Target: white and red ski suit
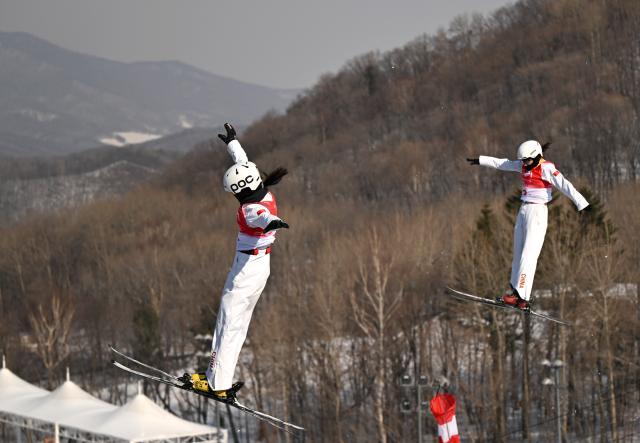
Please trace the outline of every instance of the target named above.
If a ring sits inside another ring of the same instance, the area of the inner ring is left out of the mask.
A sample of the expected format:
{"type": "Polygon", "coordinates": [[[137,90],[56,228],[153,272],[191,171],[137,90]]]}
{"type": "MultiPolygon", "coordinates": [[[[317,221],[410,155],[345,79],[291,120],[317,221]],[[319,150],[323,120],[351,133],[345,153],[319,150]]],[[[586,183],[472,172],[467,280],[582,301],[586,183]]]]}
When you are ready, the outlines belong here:
{"type": "MultiPolygon", "coordinates": [[[[223,288],[221,302],[214,333],[210,361],[206,373],[210,388],[217,391],[231,388],[235,369],[240,352],[246,337],[253,310],[267,282],[270,272],[270,245],[275,241],[276,231],[263,232],[264,228],[273,220],[280,220],[277,216],[277,206],[275,196],[268,191],[261,201],[243,204],[238,209],[236,218],[239,230],[234,261],[223,288]]],[[[245,152],[237,140],[233,140],[226,146],[235,163],[246,163],[248,160],[245,152]]]]}
{"type": "Polygon", "coordinates": [[[507,171],[517,172],[521,173],[522,183],[521,206],[515,223],[513,257],[511,275],[511,284],[521,298],[528,301],[530,299],[538,258],[542,248],[547,228],[548,212],[546,204],[552,200],[552,185],[572,200],[579,211],[585,209],[589,204],[586,200],[564,176],[558,171],[553,163],[542,159],[538,165],[529,171],[524,166],[521,160],[500,159],[487,156],[479,156],[480,165],[507,171]]]}

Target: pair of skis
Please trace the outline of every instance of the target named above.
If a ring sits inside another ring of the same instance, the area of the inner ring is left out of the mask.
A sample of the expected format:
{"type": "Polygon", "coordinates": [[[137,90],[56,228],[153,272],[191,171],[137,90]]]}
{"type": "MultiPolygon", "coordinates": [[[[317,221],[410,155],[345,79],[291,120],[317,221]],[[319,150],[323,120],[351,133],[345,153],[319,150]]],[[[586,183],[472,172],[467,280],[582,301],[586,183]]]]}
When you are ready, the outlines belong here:
{"type": "Polygon", "coordinates": [[[121,352],[110,346],[111,351],[116,355],[130,362],[145,368],[158,375],[149,374],[132,368],[115,360],[111,361],[116,367],[129,373],[146,379],[152,381],[161,383],[181,389],[219,402],[248,414],[278,429],[298,437],[304,437],[305,428],[301,427],[243,405],[235,400],[230,402],[221,400],[214,396],[198,390],[194,390],[190,383],[186,383],[182,381],[176,376],[168,373],[162,370],[139,361],[121,352]]]}
{"type": "Polygon", "coordinates": [[[571,323],[565,320],[557,318],[531,310],[523,311],[518,308],[506,304],[499,301],[481,297],[447,287],[446,290],[451,296],[459,300],[476,302],[493,307],[517,311],[522,313],[560,324],[566,326],[571,326],[571,323]]]}

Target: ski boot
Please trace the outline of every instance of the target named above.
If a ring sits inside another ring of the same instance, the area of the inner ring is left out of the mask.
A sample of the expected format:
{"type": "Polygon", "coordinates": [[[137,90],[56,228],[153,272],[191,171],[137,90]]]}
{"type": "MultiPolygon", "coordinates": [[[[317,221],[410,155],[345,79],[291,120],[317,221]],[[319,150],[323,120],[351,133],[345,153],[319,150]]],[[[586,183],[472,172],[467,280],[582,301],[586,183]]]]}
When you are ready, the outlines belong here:
{"type": "Polygon", "coordinates": [[[244,383],[242,382],[235,382],[230,389],[222,390],[212,390],[209,384],[205,373],[194,373],[192,374],[186,373],[178,379],[186,384],[190,384],[194,391],[204,393],[218,400],[228,403],[233,403],[237,401],[236,396],[237,392],[243,387],[244,383]]]}
{"type": "Polygon", "coordinates": [[[496,300],[497,301],[521,310],[527,312],[530,310],[529,302],[523,299],[514,291],[510,291],[501,296],[497,297],[496,300]]]}

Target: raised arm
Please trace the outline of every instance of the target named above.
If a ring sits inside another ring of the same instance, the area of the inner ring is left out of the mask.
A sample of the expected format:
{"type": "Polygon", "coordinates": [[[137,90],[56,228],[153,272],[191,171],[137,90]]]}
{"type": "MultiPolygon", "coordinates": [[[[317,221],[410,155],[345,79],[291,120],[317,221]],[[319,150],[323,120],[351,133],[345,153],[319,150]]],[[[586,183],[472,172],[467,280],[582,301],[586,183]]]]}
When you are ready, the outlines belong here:
{"type": "Polygon", "coordinates": [[[552,163],[545,162],[542,166],[542,178],[550,183],[570,199],[576,206],[578,211],[585,209],[589,204],[588,202],[581,193],[577,191],[570,181],[563,176],[555,167],[552,163]]]}
{"type": "Polygon", "coordinates": [[[232,158],[235,163],[248,163],[248,158],[245,152],[240,143],[236,138],[236,132],[232,125],[228,123],[225,123],[224,126],[226,134],[218,134],[218,136],[227,146],[227,150],[229,154],[232,158]]]}
{"type": "Polygon", "coordinates": [[[486,156],[479,156],[478,161],[479,165],[497,169],[505,171],[517,172],[521,172],[522,168],[522,162],[518,160],[499,159],[494,157],[486,156]]]}

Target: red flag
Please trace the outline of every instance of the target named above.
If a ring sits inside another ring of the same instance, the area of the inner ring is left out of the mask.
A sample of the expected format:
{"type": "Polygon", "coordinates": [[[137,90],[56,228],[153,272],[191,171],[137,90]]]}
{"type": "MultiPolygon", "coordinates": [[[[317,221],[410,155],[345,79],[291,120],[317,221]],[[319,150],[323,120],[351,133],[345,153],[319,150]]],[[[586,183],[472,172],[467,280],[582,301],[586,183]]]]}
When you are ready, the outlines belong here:
{"type": "Polygon", "coordinates": [[[444,394],[437,394],[430,402],[430,408],[432,413],[438,424],[438,439],[439,443],[459,443],[460,441],[455,415],[455,410],[456,402],[455,398],[452,394],[446,393],[444,394]]]}

